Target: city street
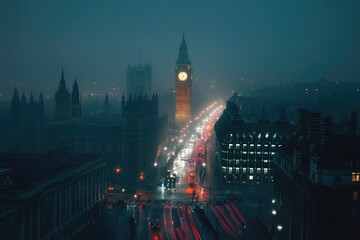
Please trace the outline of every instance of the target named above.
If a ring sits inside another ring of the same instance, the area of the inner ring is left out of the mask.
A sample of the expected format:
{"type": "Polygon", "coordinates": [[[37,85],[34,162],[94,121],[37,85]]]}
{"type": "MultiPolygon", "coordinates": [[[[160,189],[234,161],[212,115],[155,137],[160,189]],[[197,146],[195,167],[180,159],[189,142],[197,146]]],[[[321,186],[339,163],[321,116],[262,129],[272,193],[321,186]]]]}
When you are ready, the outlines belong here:
{"type": "MultiPolygon", "coordinates": [[[[259,204],[253,203],[255,199],[247,199],[245,190],[253,195],[260,191],[260,198],[266,193],[267,189],[261,190],[249,188],[243,188],[227,184],[218,184],[215,174],[217,170],[216,153],[216,145],[213,126],[224,108],[220,103],[215,103],[206,109],[188,125],[181,130],[179,136],[173,138],[173,142],[177,142],[174,149],[167,145],[160,155],[169,156],[168,160],[172,158],[172,164],[166,164],[168,168],[164,175],[175,180],[174,186],[169,186],[165,179],[161,179],[160,183],[156,182],[160,178],[151,178],[147,177],[141,182],[135,195],[126,192],[108,194],[112,200],[109,204],[109,210],[105,218],[98,223],[99,227],[93,227],[88,234],[89,239],[200,239],[265,239],[258,226],[259,204]],[[242,200],[251,200],[249,203],[242,200]],[[116,204],[116,199],[121,201],[116,204]]],[[[156,163],[152,171],[156,173],[158,165],[156,163]]]]}

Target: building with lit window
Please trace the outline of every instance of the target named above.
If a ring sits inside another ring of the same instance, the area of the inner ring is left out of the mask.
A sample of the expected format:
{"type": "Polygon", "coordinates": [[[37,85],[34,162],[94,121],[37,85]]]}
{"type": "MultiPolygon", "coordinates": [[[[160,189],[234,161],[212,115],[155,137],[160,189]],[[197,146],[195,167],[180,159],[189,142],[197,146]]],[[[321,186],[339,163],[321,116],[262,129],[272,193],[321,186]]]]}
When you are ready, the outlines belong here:
{"type": "MultiPolygon", "coordinates": [[[[277,212],[273,217],[273,227],[282,226],[281,232],[283,239],[298,240],[333,239],[358,239],[360,234],[359,228],[360,224],[360,153],[358,149],[360,145],[360,137],[356,135],[356,125],[351,124],[347,133],[334,133],[336,129],[342,129],[335,126],[330,117],[320,118],[320,113],[312,112],[306,109],[299,109],[299,123],[301,130],[296,136],[279,149],[279,153],[273,162],[274,170],[274,202],[272,208],[277,212]]],[[[356,124],[356,114],[352,113],[352,122],[356,124]]]]}
{"type": "Polygon", "coordinates": [[[227,101],[227,105],[222,115],[215,125],[215,129],[217,140],[218,156],[217,154],[220,169],[221,177],[224,182],[234,182],[248,184],[268,184],[272,182],[272,172],[271,163],[275,156],[277,150],[282,144],[290,139],[295,133],[297,128],[286,119],[286,114],[283,109],[279,120],[274,123],[264,120],[255,123],[245,122],[240,116],[239,106],[235,103],[231,101],[227,101]]]}
{"type": "Polygon", "coordinates": [[[73,155],[60,151],[54,151],[46,155],[0,155],[0,239],[72,239],[82,230],[97,219],[106,209],[106,195],[107,179],[106,162],[104,158],[96,155],[73,155]]]}

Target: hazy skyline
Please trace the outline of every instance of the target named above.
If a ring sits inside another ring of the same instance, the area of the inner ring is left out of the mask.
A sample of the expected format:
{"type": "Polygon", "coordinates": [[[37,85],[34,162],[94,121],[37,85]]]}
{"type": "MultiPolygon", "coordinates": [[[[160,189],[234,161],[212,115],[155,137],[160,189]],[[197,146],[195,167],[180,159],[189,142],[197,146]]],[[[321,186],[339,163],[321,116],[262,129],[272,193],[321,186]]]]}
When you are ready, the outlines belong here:
{"type": "Polygon", "coordinates": [[[189,55],[194,67],[194,78],[198,79],[198,84],[207,84],[211,81],[221,82],[222,88],[238,90],[246,87],[249,81],[256,81],[254,86],[276,84],[289,78],[293,81],[315,81],[322,76],[331,80],[360,81],[360,14],[360,2],[356,0],[343,1],[329,0],[311,1],[307,2],[279,0],[239,1],[194,0],[174,1],[170,0],[86,1],[5,1],[0,2],[0,100],[9,99],[14,87],[27,94],[43,91],[45,95],[54,95],[63,66],[69,90],[77,77],[81,93],[95,92],[103,94],[115,88],[120,92],[126,91],[126,68],[128,64],[138,63],[140,49],[143,63],[148,62],[152,64],[153,89],[161,92],[174,87],[174,68],[183,31],[189,48],[189,55]]]}

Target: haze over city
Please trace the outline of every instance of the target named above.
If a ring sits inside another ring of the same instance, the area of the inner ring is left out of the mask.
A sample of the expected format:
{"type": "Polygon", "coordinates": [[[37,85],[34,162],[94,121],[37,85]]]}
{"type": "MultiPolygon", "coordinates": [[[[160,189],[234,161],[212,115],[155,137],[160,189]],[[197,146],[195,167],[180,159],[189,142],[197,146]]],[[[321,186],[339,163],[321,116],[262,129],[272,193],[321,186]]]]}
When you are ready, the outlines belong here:
{"type": "Polygon", "coordinates": [[[233,90],[240,92],[246,90],[280,83],[301,81],[314,82],[322,77],[334,81],[359,81],[360,71],[358,65],[360,53],[360,17],[358,13],[360,2],[355,0],[347,1],[269,1],[265,0],[251,1],[172,1],[165,0],[143,1],[69,1],[1,1],[0,6],[0,89],[1,99],[10,99],[12,89],[17,86],[22,92],[41,92],[52,97],[62,67],[64,67],[66,80],[72,81],[77,78],[83,94],[112,92],[121,93],[125,87],[126,68],[129,63],[151,63],[153,71],[153,89],[161,93],[173,88],[173,66],[181,37],[184,31],[194,66],[194,79],[201,85],[208,85],[212,81],[222,82],[218,86],[224,93],[233,90]]]}
{"type": "Polygon", "coordinates": [[[0,239],[33,240],[129,240],[250,240],[358,240],[360,235],[360,131],[359,125],[360,95],[360,0],[321,0],[311,1],[265,0],[86,0],[40,1],[2,0],[0,4],[0,239]]]}

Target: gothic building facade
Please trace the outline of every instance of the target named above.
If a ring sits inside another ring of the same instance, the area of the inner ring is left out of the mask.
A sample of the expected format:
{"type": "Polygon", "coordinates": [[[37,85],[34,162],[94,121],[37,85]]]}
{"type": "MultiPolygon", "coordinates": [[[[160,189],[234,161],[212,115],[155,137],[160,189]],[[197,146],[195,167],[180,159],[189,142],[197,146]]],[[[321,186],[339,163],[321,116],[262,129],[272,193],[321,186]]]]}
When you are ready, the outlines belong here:
{"type": "Polygon", "coordinates": [[[152,80],[152,69],[150,64],[146,64],[144,65],[140,64],[136,64],[132,65],[129,64],[127,70],[127,95],[130,95],[134,97],[137,96],[143,95],[143,96],[147,95],[150,96],[152,92],[151,88],[152,80]]]}
{"type": "Polygon", "coordinates": [[[79,89],[76,79],[73,86],[73,89],[71,95],[67,88],[66,83],[64,76],[64,71],[62,70],[61,76],[58,88],[55,94],[55,102],[54,117],[56,121],[61,121],[73,119],[74,120],[79,120],[81,117],[81,107],[79,89]]]}

